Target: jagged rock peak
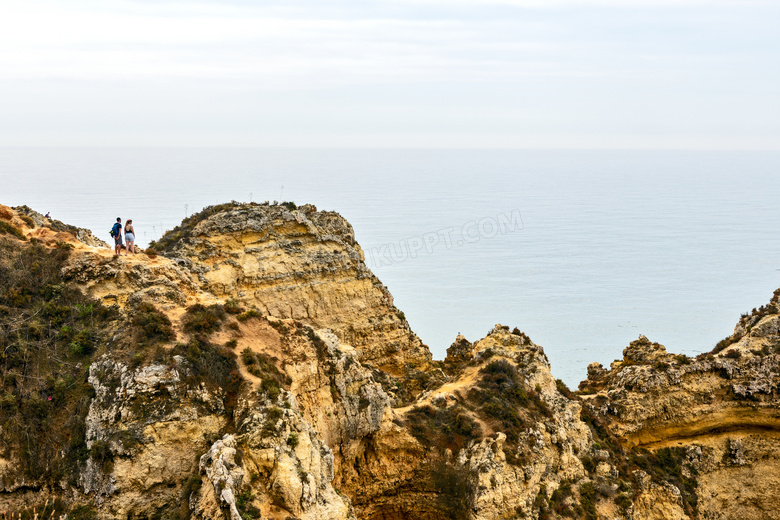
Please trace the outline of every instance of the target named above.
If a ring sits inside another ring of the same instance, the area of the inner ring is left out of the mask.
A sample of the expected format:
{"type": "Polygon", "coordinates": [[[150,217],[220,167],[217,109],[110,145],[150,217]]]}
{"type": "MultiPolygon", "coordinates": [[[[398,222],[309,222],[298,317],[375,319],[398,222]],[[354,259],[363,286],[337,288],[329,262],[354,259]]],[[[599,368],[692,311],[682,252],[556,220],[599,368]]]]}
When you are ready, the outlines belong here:
{"type": "Polygon", "coordinates": [[[662,345],[658,343],[652,342],[644,335],[640,335],[638,339],[631,342],[623,351],[624,361],[634,363],[647,363],[667,356],[666,348],[662,345]]]}
{"type": "Polygon", "coordinates": [[[445,361],[449,363],[469,361],[474,355],[472,343],[467,340],[463,335],[458,334],[456,339],[448,349],[445,361]]]}

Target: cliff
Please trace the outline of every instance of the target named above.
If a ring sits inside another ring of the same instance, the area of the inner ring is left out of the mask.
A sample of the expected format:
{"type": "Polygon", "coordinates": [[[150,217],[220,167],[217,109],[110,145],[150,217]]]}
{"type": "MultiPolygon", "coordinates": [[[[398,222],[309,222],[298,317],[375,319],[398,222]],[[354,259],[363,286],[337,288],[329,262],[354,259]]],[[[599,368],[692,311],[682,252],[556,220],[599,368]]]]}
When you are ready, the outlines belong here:
{"type": "Polygon", "coordinates": [[[394,306],[391,295],[367,267],[351,226],[340,215],[307,206],[229,203],[196,213],[139,256],[119,257],[87,231],[47,220],[28,208],[0,208],[0,511],[13,517],[254,519],[420,519],[587,518],[591,519],[776,518],[780,509],[772,490],[780,473],[777,394],[780,341],[779,290],[770,303],[741,318],[734,333],[712,352],[693,359],[667,353],[663,346],[640,336],[608,370],[593,363],[577,393],[553,378],[544,350],[519,330],[499,325],[474,343],[459,335],[443,361],[435,361],[394,306]]]}

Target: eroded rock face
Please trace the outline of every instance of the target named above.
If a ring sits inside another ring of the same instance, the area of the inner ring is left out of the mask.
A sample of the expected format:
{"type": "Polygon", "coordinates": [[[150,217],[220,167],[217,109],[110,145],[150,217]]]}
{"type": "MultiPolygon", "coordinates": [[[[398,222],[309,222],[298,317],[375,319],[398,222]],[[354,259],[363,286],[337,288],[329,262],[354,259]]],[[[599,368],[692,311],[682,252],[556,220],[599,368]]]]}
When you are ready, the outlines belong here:
{"type": "Polygon", "coordinates": [[[475,503],[478,518],[493,519],[501,518],[508,511],[532,511],[534,501],[543,485],[552,491],[566,481],[578,481],[587,476],[579,456],[591,448],[592,442],[590,430],[580,417],[580,404],[571,400],[560,393],[550,371],[549,363],[542,349],[525,338],[509,332],[508,328],[498,324],[486,338],[475,343],[476,358],[490,352],[490,361],[498,355],[515,361],[523,378],[525,387],[538,393],[539,398],[551,411],[549,416],[541,415],[521,433],[521,442],[517,453],[511,453],[514,464],[507,464],[503,434],[498,431],[495,440],[487,439],[475,444],[459,455],[478,479],[478,492],[475,503]]]}
{"type": "Polygon", "coordinates": [[[236,501],[236,496],[241,488],[245,474],[244,470],[236,461],[237,452],[235,438],[227,433],[224,438],[217,441],[212,445],[208,452],[200,458],[199,466],[200,472],[205,474],[207,482],[211,487],[204,491],[204,495],[216,497],[216,501],[220,508],[227,508],[231,520],[241,520],[236,501]]]}
{"type": "MultiPolygon", "coordinates": [[[[780,374],[780,337],[775,326],[779,317],[771,309],[778,299],[776,294],[767,313],[741,319],[734,336],[742,336],[715,354],[701,355],[694,359],[667,354],[664,348],[642,337],[624,351],[624,360],[612,364],[610,371],[594,368],[580,386],[592,394],[585,405],[600,414],[608,428],[630,445],[654,449],[688,449],[688,460],[683,469],[695,472],[697,511],[704,518],[780,518],[780,505],[775,494],[766,491],[773,486],[780,468],[780,374]]],[[[634,518],[683,518],[670,502],[663,511],[651,506],[660,489],[654,488],[634,503],[634,518]]]]}
{"type": "Polygon", "coordinates": [[[590,432],[579,416],[579,404],[560,394],[549,370],[549,363],[541,348],[523,336],[510,333],[506,327],[497,325],[487,337],[473,344],[473,363],[463,367],[460,376],[435,391],[423,394],[415,405],[395,409],[380,429],[356,444],[351,460],[346,454],[336,479],[340,488],[348,490],[359,518],[373,519],[430,518],[466,518],[497,519],[519,511],[530,512],[542,487],[554,490],[561,482],[585,478],[585,471],[577,454],[587,452],[591,444],[590,432]],[[482,434],[457,451],[427,445],[424,437],[412,435],[421,416],[410,419],[404,415],[417,406],[428,406],[454,418],[468,403],[466,397],[478,384],[482,368],[499,361],[505,362],[520,374],[522,387],[537,393],[539,401],[554,411],[547,416],[529,413],[527,425],[514,432],[520,440],[510,446],[506,443],[507,434],[491,429],[497,424],[481,418],[477,409],[474,417],[481,422],[482,434]]]}
{"type": "Polygon", "coordinates": [[[332,451],[321,439],[318,433],[302,416],[293,395],[285,394],[281,408],[265,401],[258,407],[247,402],[239,426],[239,439],[244,449],[243,460],[248,472],[257,475],[258,482],[249,486],[257,492],[257,500],[264,515],[289,516],[305,519],[346,519],[352,517],[349,501],[337,493],[332,485],[334,473],[334,457],[332,451]]]}
{"type": "Polygon", "coordinates": [[[102,465],[93,458],[88,459],[78,481],[82,491],[101,505],[101,513],[104,518],[124,518],[145,513],[150,514],[180,500],[181,486],[188,477],[198,474],[198,464],[193,455],[207,451],[211,439],[219,435],[228,422],[220,392],[211,391],[203,384],[192,386],[181,380],[188,369],[185,359],[177,358],[175,366],[149,365],[134,369],[107,356],[100,359],[90,367],[89,382],[96,390],[86,418],[86,447],[101,453],[102,465]]]}
{"type": "Polygon", "coordinates": [[[318,211],[312,205],[293,210],[284,206],[244,205],[206,217],[195,225],[164,254],[174,258],[184,258],[203,269],[199,277],[204,288],[221,298],[234,298],[248,305],[256,306],[269,316],[299,320],[314,327],[331,329],[341,341],[362,351],[362,363],[369,363],[395,375],[400,375],[408,363],[423,366],[430,362],[430,354],[393,305],[392,296],[365,265],[363,251],[355,240],[353,227],[336,212],[318,211]]]}

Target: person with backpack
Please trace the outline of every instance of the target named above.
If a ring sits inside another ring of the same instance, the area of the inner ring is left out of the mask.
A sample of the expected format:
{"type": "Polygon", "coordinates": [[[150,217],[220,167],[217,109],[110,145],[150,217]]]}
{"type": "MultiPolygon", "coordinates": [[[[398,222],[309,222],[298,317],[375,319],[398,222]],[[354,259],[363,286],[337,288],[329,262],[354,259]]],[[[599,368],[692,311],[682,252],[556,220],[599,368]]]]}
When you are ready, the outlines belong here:
{"type": "Polygon", "coordinates": [[[115,242],[115,253],[117,256],[121,256],[121,251],[123,247],[122,236],[122,229],[121,218],[118,217],[109,234],[114,238],[115,242]]]}

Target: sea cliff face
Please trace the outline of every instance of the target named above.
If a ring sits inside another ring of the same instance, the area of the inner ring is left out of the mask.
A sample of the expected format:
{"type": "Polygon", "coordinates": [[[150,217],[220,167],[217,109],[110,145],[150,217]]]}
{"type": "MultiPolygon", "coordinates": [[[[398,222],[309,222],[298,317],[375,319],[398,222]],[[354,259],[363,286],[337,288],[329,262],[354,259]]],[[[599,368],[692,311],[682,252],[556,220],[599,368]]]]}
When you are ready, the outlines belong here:
{"type": "Polygon", "coordinates": [[[211,207],[185,221],[141,255],[120,258],[86,231],[46,220],[29,208],[0,208],[0,513],[78,518],[329,519],[425,519],[586,518],[590,519],[779,518],[775,488],[780,470],[778,383],[780,340],[779,291],[768,305],[742,317],[733,334],[713,352],[693,359],[665,352],[664,347],[640,336],[608,370],[594,363],[576,393],[554,379],[543,349],[519,330],[499,324],[474,343],[459,335],[443,361],[436,361],[412,331],[387,290],[366,266],[351,226],[337,214],[309,206],[233,204],[211,207]]]}

